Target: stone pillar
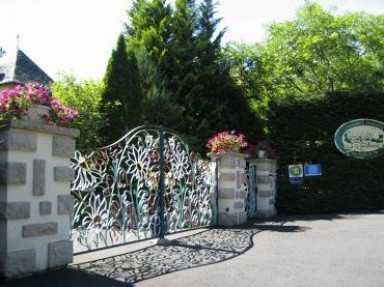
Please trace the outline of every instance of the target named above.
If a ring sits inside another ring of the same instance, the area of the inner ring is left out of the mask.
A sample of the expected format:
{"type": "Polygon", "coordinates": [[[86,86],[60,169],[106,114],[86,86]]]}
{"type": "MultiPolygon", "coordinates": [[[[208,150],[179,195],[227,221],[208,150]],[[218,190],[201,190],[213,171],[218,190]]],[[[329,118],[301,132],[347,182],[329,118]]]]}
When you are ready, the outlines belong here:
{"type": "Polygon", "coordinates": [[[249,160],[249,166],[256,165],[256,176],[257,196],[256,200],[257,202],[257,206],[256,217],[263,218],[273,217],[277,214],[275,206],[276,186],[276,160],[266,158],[254,159],[249,160]]]}
{"type": "Polygon", "coordinates": [[[246,181],[246,176],[245,171],[246,163],[245,159],[248,155],[234,152],[223,154],[219,154],[209,153],[208,155],[212,161],[217,161],[218,167],[218,225],[232,226],[246,223],[247,217],[245,209],[246,187],[245,185],[246,181]]]}
{"type": "Polygon", "coordinates": [[[0,275],[8,278],[25,275],[70,263],[73,257],[73,246],[70,240],[70,216],[73,206],[73,202],[70,192],[70,181],[74,178],[74,173],[69,164],[75,148],[75,138],[80,134],[77,130],[51,126],[40,122],[12,120],[0,122],[0,184],[0,275]]]}

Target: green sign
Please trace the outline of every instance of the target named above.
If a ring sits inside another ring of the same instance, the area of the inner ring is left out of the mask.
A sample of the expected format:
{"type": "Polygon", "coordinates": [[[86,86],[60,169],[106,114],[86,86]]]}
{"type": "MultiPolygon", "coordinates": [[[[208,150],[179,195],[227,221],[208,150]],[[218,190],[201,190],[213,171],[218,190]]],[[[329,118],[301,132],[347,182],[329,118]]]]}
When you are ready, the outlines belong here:
{"type": "Polygon", "coordinates": [[[303,165],[301,164],[297,164],[293,165],[288,165],[288,169],[289,179],[291,184],[303,184],[303,165]]]}
{"type": "Polygon", "coordinates": [[[289,176],[290,178],[303,177],[303,165],[301,164],[297,164],[293,165],[288,165],[288,170],[289,176]]]}
{"type": "Polygon", "coordinates": [[[339,151],[350,157],[361,159],[373,158],[384,154],[384,123],[376,120],[368,119],[356,119],[343,124],[337,130],[334,138],[335,144],[339,151]]]}

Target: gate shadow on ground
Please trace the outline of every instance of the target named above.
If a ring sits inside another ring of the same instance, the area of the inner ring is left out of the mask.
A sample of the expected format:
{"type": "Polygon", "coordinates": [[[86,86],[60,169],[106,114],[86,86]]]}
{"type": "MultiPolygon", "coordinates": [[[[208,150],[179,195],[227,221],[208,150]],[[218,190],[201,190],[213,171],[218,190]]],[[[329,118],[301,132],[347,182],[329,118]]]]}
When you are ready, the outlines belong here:
{"type": "Polygon", "coordinates": [[[278,225],[269,225],[259,224],[255,224],[251,227],[256,228],[261,231],[266,231],[281,232],[285,233],[300,232],[304,232],[310,229],[309,227],[305,227],[296,225],[284,225],[287,223],[282,223],[278,225]]]}
{"type": "Polygon", "coordinates": [[[61,268],[63,269],[52,270],[47,272],[32,276],[19,279],[15,279],[7,281],[0,281],[0,286],[5,287],[84,287],[88,286],[97,287],[129,287],[133,286],[133,285],[111,279],[111,278],[82,270],[78,270],[70,268],[61,268]]]}
{"type": "MultiPolygon", "coordinates": [[[[274,218],[270,219],[272,223],[273,222],[284,222],[305,221],[310,221],[325,220],[329,221],[336,220],[344,219],[349,216],[347,215],[349,214],[315,214],[311,215],[281,215],[277,216],[274,218]]],[[[261,222],[260,220],[256,220],[255,223],[257,223],[257,221],[261,222]]]]}
{"type": "Polygon", "coordinates": [[[168,245],[157,245],[117,256],[71,266],[67,268],[51,271],[38,275],[26,278],[4,282],[0,281],[2,287],[72,287],[82,287],[86,286],[99,287],[105,286],[116,287],[132,287],[137,282],[178,271],[222,262],[240,256],[253,247],[253,236],[263,231],[290,232],[305,232],[307,228],[299,226],[284,226],[285,222],[278,222],[270,224],[252,223],[236,228],[214,228],[192,235],[170,241],[168,245]]]}
{"type": "Polygon", "coordinates": [[[178,271],[221,262],[231,259],[240,255],[250,249],[253,245],[252,236],[261,231],[255,228],[241,228],[236,229],[212,229],[196,234],[171,241],[169,245],[157,245],[133,252],[104,259],[81,264],[74,266],[84,271],[108,277],[115,280],[132,284],[144,280],[178,271]]]}

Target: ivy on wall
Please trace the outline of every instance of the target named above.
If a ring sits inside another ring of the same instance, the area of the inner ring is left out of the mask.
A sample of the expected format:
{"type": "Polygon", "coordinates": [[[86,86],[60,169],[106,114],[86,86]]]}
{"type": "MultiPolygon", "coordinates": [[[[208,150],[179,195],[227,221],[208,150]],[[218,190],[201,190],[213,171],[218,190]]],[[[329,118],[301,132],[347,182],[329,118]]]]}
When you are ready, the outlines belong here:
{"type": "Polygon", "coordinates": [[[334,133],[340,125],[353,119],[366,118],[378,120],[384,122],[384,94],[352,94],[339,92],[330,94],[325,98],[308,101],[302,100],[293,100],[283,103],[271,102],[269,116],[269,127],[271,140],[278,153],[278,183],[277,209],[280,214],[306,214],[340,212],[369,211],[384,209],[384,156],[365,160],[349,158],[338,151],[334,143],[334,133]],[[289,182],[288,173],[288,164],[321,163],[323,171],[323,176],[304,178],[304,185],[294,185],[289,182]]]}

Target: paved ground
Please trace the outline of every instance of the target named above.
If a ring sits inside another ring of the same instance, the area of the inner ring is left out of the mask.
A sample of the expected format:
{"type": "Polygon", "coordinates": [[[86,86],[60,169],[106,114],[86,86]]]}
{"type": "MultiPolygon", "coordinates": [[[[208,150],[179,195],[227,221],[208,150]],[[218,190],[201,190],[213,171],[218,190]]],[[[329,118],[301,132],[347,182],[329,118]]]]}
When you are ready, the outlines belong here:
{"type": "Polygon", "coordinates": [[[340,287],[344,286],[377,287],[384,286],[384,214],[372,214],[368,215],[349,215],[331,216],[323,218],[301,218],[280,221],[281,226],[264,224],[255,226],[265,231],[253,235],[254,246],[242,255],[227,261],[213,265],[174,273],[140,282],[136,286],[144,287],[155,286],[182,286],[200,286],[273,286],[296,287],[303,286],[340,287]]]}
{"type": "MultiPolygon", "coordinates": [[[[151,247],[148,241],[135,246],[130,244],[130,253],[87,263],[93,257],[76,257],[76,264],[69,269],[55,271],[35,277],[7,282],[0,282],[0,286],[9,287],[37,286],[42,287],[50,286],[61,287],[109,286],[113,287],[132,286],[142,287],[159,286],[175,287],[182,286],[217,286],[266,287],[271,286],[298,287],[302,286],[341,287],[345,286],[352,287],[379,287],[384,286],[384,214],[357,214],[353,215],[335,215],[304,217],[280,218],[270,222],[256,222],[246,228],[201,230],[187,235],[180,234],[170,239],[182,236],[174,241],[172,246],[163,246],[151,247]]],[[[111,249],[108,256],[116,255],[111,249]]]]}

